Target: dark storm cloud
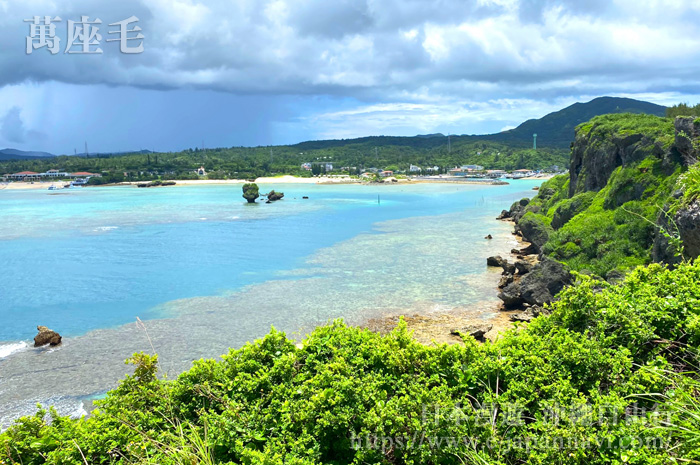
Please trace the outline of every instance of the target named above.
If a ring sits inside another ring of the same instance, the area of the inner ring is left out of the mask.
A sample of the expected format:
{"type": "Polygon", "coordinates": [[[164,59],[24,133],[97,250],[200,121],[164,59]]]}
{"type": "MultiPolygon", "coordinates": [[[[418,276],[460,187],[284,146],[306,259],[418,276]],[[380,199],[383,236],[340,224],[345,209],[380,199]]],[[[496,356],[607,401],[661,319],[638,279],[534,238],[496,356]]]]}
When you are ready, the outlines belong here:
{"type": "Polygon", "coordinates": [[[19,107],[12,107],[0,121],[0,133],[5,141],[20,143],[25,142],[26,134],[26,130],[20,114],[21,111],[19,107]]]}
{"type": "MultiPolygon", "coordinates": [[[[324,136],[360,134],[376,127],[391,134],[393,121],[406,133],[413,127],[430,133],[438,129],[435,122],[447,119],[454,127],[490,118],[503,124],[517,123],[519,118],[541,116],[542,112],[590,96],[613,94],[643,95],[665,104],[676,95],[694,95],[700,87],[700,3],[689,0],[432,0],[125,0],[118,2],[79,0],[64,3],[46,0],[0,1],[0,91],[3,86],[56,82],[78,87],[103,86],[151,90],[211,91],[229,95],[303,100],[297,120],[274,123],[293,134],[293,127],[326,127],[324,136]],[[95,56],[51,54],[44,48],[25,55],[25,40],[30,28],[24,20],[36,15],[61,16],[57,31],[65,46],[67,20],[86,15],[102,18],[103,55],[95,56]],[[143,54],[121,55],[117,43],[106,43],[108,24],[135,15],[145,37],[143,54]],[[336,112],[317,105],[320,96],[340,106],[336,112]],[[493,115],[491,108],[514,115],[507,122],[493,115]],[[517,113],[519,107],[542,110],[517,113]]],[[[33,127],[42,112],[28,109],[30,91],[24,96],[0,104],[0,116],[14,106],[20,107],[25,126],[33,127]]],[[[271,110],[270,119],[279,118],[280,110],[271,110]]],[[[88,105],[95,102],[79,101],[76,105],[88,105]]]]}
{"type": "Polygon", "coordinates": [[[158,89],[189,88],[221,90],[229,92],[304,95],[326,94],[389,101],[406,92],[464,82],[501,83],[510,90],[539,82],[539,93],[551,87],[553,95],[558,93],[556,81],[597,77],[603,92],[607,83],[615,83],[626,73],[638,87],[661,76],[652,69],[696,75],[700,56],[697,26],[690,21],[700,10],[690,2],[671,3],[591,0],[498,0],[458,1],[378,0],[329,2],[324,0],[212,1],[177,0],[105,2],[80,0],[66,5],[40,0],[5,4],[6,13],[0,20],[0,84],[54,80],[68,83],[124,85],[158,89]],[[107,39],[107,24],[136,15],[146,37],[143,55],[122,55],[114,43],[103,43],[103,56],[52,55],[43,49],[24,55],[24,42],[29,26],[21,20],[37,15],[59,15],[64,20],[57,29],[65,42],[66,21],[86,14],[104,20],[101,32],[107,39]],[[672,69],[682,56],[684,69],[672,69]],[[676,38],[678,27],[691,33],[676,38]]]}

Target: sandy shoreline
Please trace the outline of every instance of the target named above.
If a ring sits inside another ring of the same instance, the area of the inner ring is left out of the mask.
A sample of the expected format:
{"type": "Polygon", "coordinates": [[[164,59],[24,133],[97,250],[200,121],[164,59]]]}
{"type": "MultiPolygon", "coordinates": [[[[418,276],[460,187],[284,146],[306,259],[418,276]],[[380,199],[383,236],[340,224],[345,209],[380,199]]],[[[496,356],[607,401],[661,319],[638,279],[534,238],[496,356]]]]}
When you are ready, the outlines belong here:
{"type": "MultiPolygon", "coordinates": [[[[515,327],[514,322],[510,319],[511,315],[521,313],[521,310],[507,310],[500,301],[483,301],[465,308],[455,309],[451,311],[433,314],[420,314],[388,315],[371,319],[359,326],[385,335],[397,327],[401,316],[406,323],[408,330],[413,332],[413,338],[418,342],[425,345],[462,343],[462,337],[452,332],[471,325],[492,325],[492,329],[485,334],[485,338],[493,342],[503,333],[515,327]]],[[[513,234],[513,238],[519,242],[517,248],[521,249],[531,245],[519,236],[513,234]]],[[[510,253],[508,259],[515,259],[516,254],[510,253]]],[[[494,285],[494,293],[499,292],[498,288],[494,285]]]]}
{"type": "MultiPolygon", "coordinates": [[[[258,184],[305,184],[328,185],[348,185],[352,184],[359,185],[376,184],[354,178],[338,177],[314,177],[304,178],[287,175],[276,177],[258,177],[254,182],[258,184]]],[[[437,178],[435,179],[398,179],[394,182],[381,183],[384,185],[398,185],[432,183],[450,183],[491,185],[490,181],[467,179],[437,178]]],[[[52,185],[61,186],[67,183],[63,181],[46,182],[39,181],[35,182],[18,182],[0,183],[0,190],[17,190],[24,189],[47,190],[52,185]]],[[[177,186],[212,185],[242,184],[250,181],[243,180],[175,180],[177,186]]],[[[146,181],[128,182],[98,186],[98,187],[121,186],[134,186],[146,181]]],[[[544,181],[553,176],[538,177],[524,178],[522,179],[540,179],[544,181]]]]}

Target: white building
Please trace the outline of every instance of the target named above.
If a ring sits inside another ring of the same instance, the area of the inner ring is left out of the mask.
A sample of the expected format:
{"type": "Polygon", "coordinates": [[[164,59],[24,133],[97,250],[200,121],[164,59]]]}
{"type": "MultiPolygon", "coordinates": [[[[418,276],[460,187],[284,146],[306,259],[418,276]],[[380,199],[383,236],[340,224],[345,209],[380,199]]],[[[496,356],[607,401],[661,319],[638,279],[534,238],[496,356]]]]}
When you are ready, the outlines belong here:
{"type": "Polygon", "coordinates": [[[410,164],[409,171],[410,172],[421,172],[422,170],[420,167],[412,164],[410,164]]]}

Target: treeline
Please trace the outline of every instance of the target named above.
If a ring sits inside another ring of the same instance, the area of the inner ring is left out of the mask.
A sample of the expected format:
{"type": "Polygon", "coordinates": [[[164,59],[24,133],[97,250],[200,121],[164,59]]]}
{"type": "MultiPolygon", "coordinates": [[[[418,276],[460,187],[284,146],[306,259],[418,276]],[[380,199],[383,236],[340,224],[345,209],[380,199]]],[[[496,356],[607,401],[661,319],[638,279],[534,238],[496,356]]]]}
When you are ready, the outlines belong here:
{"type": "Polygon", "coordinates": [[[686,103],[682,103],[669,107],[668,107],[666,111],[666,116],[674,118],[678,116],[693,116],[697,117],[700,116],[700,104],[693,106],[686,103]]]}
{"type": "Polygon", "coordinates": [[[291,146],[237,147],[200,150],[196,148],[178,152],[100,156],[62,156],[54,158],[0,162],[0,173],[13,173],[26,170],[40,172],[55,168],[71,172],[83,171],[103,173],[105,181],[198,178],[195,172],[200,166],[205,168],[208,179],[249,179],[261,176],[285,174],[311,177],[311,172],[300,167],[304,163],[321,164],[331,163],[335,173],[359,174],[370,168],[384,169],[390,166],[399,171],[408,171],[411,164],[425,168],[438,166],[442,172],[463,164],[477,164],[489,169],[548,169],[555,165],[562,169],[568,167],[568,151],[556,148],[543,147],[535,150],[517,145],[475,140],[469,136],[454,136],[448,141],[447,137],[432,136],[428,137],[374,137],[342,141],[307,142],[291,146]]]}

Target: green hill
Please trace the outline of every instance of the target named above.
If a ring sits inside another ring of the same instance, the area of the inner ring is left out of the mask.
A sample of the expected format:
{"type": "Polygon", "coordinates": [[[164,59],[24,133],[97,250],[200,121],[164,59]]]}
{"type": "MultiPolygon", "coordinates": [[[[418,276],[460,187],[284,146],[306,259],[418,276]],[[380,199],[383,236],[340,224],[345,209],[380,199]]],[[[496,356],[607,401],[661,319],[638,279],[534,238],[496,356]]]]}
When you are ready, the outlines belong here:
{"type": "Polygon", "coordinates": [[[533,134],[537,134],[537,146],[546,146],[567,148],[574,139],[576,127],[580,124],[588,121],[595,116],[618,113],[647,114],[658,116],[665,116],[666,107],[643,101],[628,98],[600,97],[585,103],[577,103],[558,111],[547,115],[539,119],[528,120],[514,129],[500,133],[483,137],[489,140],[511,143],[523,143],[532,144],[533,134]]]}
{"type": "Polygon", "coordinates": [[[636,266],[656,261],[675,263],[684,253],[687,259],[697,257],[700,252],[700,226],[696,220],[700,206],[694,202],[700,189],[700,168],[696,163],[700,149],[700,121],[693,118],[662,118],[650,115],[612,114],[596,117],[577,128],[569,174],[556,177],[542,185],[537,196],[517,215],[518,227],[546,254],[569,265],[574,270],[611,278],[636,266]]]}
{"type": "Polygon", "coordinates": [[[128,154],[93,154],[90,158],[70,156],[45,159],[30,159],[0,162],[0,173],[10,173],[24,170],[41,171],[52,168],[58,168],[70,171],[111,172],[115,176],[106,179],[116,180],[126,172],[128,180],[148,180],[160,177],[171,179],[187,179],[202,165],[213,178],[247,178],[275,174],[308,175],[301,167],[301,163],[321,161],[333,163],[335,172],[344,167],[354,168],[350,174],[372,167],[383,169],[390,166],[401,171],[407,170],[411,164],[426,167],[440,166],[443,170],[466,164],[477,164],[489,169],[547,169],[554,165],[564,167],[569,165],[569,146],[574,137],[574,127],[598,115],[623,112],[663,115],[665,107],[631,99],[603,97],[587,103],[578,103],[540,119],[527,121],[515,129],[492,135],[453,135],[448,138],[442,134],[432,134],[409,137],[379,136],[334,140],[309,141],[282,146],[216,148],[203,150],[195,149],[164,153],[133,152],[128,154]],[[532,135],[538,133],[538,150],[532,150],[532,135]]]}

